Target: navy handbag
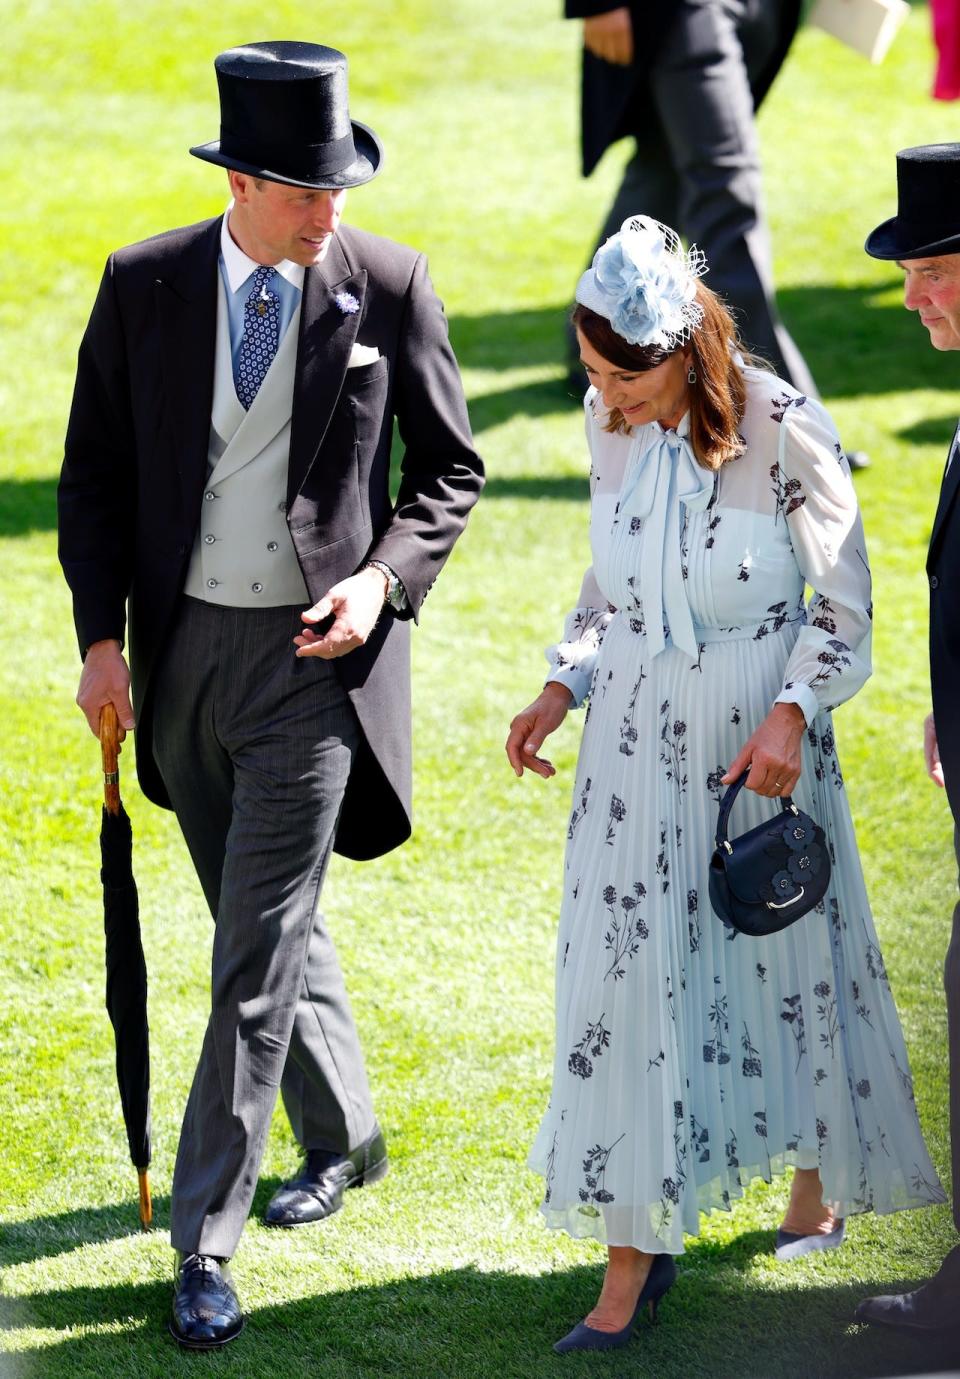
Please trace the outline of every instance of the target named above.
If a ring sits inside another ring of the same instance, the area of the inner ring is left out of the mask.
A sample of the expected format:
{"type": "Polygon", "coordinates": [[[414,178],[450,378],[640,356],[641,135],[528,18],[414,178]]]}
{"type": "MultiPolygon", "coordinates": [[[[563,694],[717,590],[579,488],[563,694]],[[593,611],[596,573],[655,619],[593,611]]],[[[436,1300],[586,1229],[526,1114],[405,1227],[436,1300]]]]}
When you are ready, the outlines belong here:
{"type": "Polygon", "coordinates": [[[709,895],[714,911],[726,925],[754,938],[778,932],[808,912],[824,897],[831,872],[829,852],[823,830],[809,815],[798,809],[789,796],[780,798],[781,813],[731,841],[728,837],[729,816],[748,775],[747,770],[727,788],[720,804],[715,849],[709,867],[709,895]]]}

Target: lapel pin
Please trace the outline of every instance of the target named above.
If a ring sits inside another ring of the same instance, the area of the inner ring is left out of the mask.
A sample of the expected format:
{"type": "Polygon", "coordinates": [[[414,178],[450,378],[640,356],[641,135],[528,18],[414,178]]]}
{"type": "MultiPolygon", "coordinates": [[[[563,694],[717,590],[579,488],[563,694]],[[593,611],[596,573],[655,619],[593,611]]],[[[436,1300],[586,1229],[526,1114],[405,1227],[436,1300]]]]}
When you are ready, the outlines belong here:
{"type": "Polygon", "coordinates": [[[360,308],[360,304],[357,298],[352,294],[342,290],[335,295],[334,300],[338,308],[346,315],[351,315],[357,313],[360,308]]]}

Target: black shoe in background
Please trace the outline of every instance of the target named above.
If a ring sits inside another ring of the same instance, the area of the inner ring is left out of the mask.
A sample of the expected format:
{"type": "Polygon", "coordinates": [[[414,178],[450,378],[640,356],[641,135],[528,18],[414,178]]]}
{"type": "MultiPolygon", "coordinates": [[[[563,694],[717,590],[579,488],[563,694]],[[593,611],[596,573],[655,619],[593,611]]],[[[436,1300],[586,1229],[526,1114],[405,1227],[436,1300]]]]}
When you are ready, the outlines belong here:
{"type": "Polygon", "coordinates": [[[284,1184],[272,1197],[264,1217],[265,1225],[291,1227],[306,1224],[327,1218],[341,1207],[345,1190],[378,1181],[387,1174],[388,1164],[385,1138],[377,1125],[371,1136],[355,1149],[346,1154],[320,1149],[308,1151],[304,1168],[298,1176],[284,1184]]]}

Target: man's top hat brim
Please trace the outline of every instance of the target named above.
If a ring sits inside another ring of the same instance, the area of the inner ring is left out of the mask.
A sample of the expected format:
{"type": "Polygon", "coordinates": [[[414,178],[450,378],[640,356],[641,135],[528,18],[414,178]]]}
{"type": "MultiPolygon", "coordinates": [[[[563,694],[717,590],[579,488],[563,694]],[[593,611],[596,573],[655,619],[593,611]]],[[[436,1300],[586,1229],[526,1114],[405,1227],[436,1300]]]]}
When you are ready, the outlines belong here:
{"type": "Polygon", "coordinates": [[[897,171],[898,213],[875,228],[866,239],[865,250],[872,257],[883,260],[902,260],[960,253],[960,143],[940,143],[912,147],[899,151],[896,157],[897,171]]]}
{"type": "Polygon", "coordinates": [[[367,183],[383,169],[384,152],[380,139],[370,127],[358,121],[351,121],[356,158],[344,168],[318,175],[307,172],[301,178],[255,162],[246,161],[235,154],[225,155],[221,150],[221,141],[217,140],[190,148],[190,154],[205,161],[272,182],[318,190],[351,188],[367,183]]]}
{"type": "Polygon", "coordinates": [[[960,253],[960,233],[925,243],[918,243],[918,239],[923,239],[923,235],[912,234],[905,230],[899,217],[892,217],[873,230],[865,242],[866,253],[877,259],[895,261],[960,253]]]}

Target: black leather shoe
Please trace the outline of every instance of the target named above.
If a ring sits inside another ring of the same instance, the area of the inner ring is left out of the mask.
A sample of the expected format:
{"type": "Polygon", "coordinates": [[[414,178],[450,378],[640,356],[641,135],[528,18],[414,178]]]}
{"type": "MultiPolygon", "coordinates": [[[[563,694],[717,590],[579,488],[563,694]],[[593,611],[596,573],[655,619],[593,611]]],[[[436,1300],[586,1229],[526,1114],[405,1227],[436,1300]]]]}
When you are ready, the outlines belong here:
{"type": "Polygon", "coordinates": [[[185,1349],[204,1350],[218,1348],[228,1343],[241,1333],[245,1323],[226,1263],[211,1256],[192,1253],[184,1255],[178,1252],[175,1273],[175,1290],[170,1331],[179,1344],[185,1349]]]}
{"type": "Polygon", "coordinates": [[[266,1225],[289,1227],[315,1222],[329,1217],[341,1207],[345,1190],[378,1181],[386,1175],[388,1168],[385,1140],[380,1128],[376,1127],[373,1134],[357,1148],[343,1155],[327,1150],[308,1150],[304,1168],[300,1175],[286,1183],[276,1192],[268,1205],[264,1218],[266,1225]]]}
{"type": "Polygon", "coordinates": [[[917,1333],[953,1332],[960,1335],[960,1317],[957,1313],[956,1295],[951,1296],[938,1286],[936,1278],[909,1293],[869,1297],[860,1302],[855,1311],[855,1321],[904,1329],[917,1333]]]}

